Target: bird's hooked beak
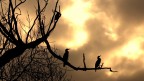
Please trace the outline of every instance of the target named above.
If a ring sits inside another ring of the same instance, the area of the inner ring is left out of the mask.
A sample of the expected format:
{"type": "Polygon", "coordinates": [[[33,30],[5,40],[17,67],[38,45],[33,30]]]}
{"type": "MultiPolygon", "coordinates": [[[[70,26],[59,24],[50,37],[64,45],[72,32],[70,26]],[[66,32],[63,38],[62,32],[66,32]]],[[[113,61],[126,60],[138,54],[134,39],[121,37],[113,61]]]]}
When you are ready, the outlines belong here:
{"type": "Polygon", "coordinates": [[[68,47],[66,50],[70,50],[68,47]]]}
{"type": "Polygon", "coordinates": [[[96,58],[100,58],[101,55],[100,55],[96,58]]]}

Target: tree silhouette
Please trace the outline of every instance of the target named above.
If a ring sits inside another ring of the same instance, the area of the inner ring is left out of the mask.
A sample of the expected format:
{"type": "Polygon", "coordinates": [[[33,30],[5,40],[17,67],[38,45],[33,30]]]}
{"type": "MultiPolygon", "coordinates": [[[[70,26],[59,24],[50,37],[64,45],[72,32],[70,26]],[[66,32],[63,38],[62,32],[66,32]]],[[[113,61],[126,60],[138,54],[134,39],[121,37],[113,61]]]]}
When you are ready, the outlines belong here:
{"type": "MultiPolygon", "coordinates": [[[[57,8],[59,0],[57,0],[54,8],[52,17],[51,17],[49,25],[46,25],[46,21],[45,18],[44,13],[48,4],[48,1],[50,0],[42,0],[44,3],[43,8],[40,4],[40,0],[36,0],[37,1],[36,16],[32,22],[33,22],[32,25],[29,26],[29,29],[27,33],[26,31],[26,36],[23,41],[22,37],[23,37],[20,32],[20,28],[22,28],[22,24],[20,21],[19,16],[21,15],[21,11],[20,6],[21,5],[27,1],[25,0],[18,0],[11,1],[13,0],[8,0],[8,4],[6,8],[4,5],[3,7],[4,3],[3,1],[0,1],[1,6],[0,17],[0,32],[2,35],[3,40],[1,45],[2,49],[1,47],[0,65],[0,69],[1,68],[11,61],[13,59],[17,57],[22,55],[27,49],[33,49],[37,46],[41,44],[43,42],[45,42],[47,49],[50,53],[53,56],[59,60],[65,63],[66,65],[75,70],[84,70],[82,71],[91,70],[95,70],[95,68],[87,68],[85,63],[84,61],[85,66],[84,64],[85,67],[77,67],[73,65],[67,61],[66,61],[57,53],[53,51],[49,43],[48,38],[54,30],[56,27],[56,25],[61,15],[60,10],[60,5],[59,7],[59,11],[57,11],[57,8]],[[34,29],[38,29],[38,31],[34,31],[34,29]],[[18,10],[19,12],[19,13],[17,12],[18,10]],[[34,38],[33,36],[34,34],[34,38]]],[[[111,72],[113,72],[110,67],[99,67],[101,68],[97,68],[97,70],[104,69],[110,69],[111,72]]],[[[30,20],[29,23],[31,22],[30,20]]]]}
{"type": "MultiPolygon", "coordinates": [[[[70,81],[71,79],[72,78],[67,78],[66,73],[67,70],[65,69],[61,69],[63,68],[59,66],[63,64],[61,63],[57,60],[57,59],[50,55],[46,48],[42,47],[38,46],[40,47],[33,48],[35,49],[29,49],[25,51],[27,52],[23,52],[25,53],[19,57],[17,57],[10,62],[9,64],[4,66],[0,71],[0,80],[5,81],[70,81]]],[[[57,50],[55,49],[54,49],[55,51],[57,50]]]]}

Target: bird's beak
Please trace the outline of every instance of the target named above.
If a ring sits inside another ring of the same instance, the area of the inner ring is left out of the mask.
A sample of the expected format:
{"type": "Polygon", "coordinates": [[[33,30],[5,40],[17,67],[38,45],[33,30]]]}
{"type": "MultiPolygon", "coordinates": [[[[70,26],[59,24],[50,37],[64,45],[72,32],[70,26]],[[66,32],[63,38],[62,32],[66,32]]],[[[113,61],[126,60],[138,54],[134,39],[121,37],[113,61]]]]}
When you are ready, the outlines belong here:
{"type": "Polygon", "coordinates": [[[69,50],[70,50],[70,48],[66,48],[69,50]]]}
{"type": "Polygon", "coordinates": [[[68,47],[66,50],[70,50],[68,47]]]}

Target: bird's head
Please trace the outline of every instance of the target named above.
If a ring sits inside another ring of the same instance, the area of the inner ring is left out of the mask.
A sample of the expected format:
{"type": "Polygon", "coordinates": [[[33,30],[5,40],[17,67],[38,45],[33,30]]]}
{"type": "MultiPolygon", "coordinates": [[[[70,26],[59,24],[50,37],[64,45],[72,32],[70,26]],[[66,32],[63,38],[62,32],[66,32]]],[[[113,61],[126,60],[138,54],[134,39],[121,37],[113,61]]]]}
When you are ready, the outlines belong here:
{"type": "Polygon", "coordinates": [[[67,51],[71,49],[67,48],[64,50],[67,51]]]}
{"type": "Polygon", "coordinates": [[[100,58],[101,55],[97,57],[98,58],[100,58]]]}

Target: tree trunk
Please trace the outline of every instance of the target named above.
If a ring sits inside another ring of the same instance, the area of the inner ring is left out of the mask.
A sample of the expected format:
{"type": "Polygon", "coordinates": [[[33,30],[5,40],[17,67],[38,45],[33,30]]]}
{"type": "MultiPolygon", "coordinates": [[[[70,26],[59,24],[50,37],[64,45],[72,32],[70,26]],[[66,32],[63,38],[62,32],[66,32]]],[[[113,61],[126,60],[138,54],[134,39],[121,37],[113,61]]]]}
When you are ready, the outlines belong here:
{"type": "Polygon", "coordinates": [[[11,49],[5,52],[0,58],[0,68],[2,68],[5,64],[9,62],[16,57],[20,56],[26,49],[26,47],[24,46],[18,46],[16,47],[11,49]]]}

